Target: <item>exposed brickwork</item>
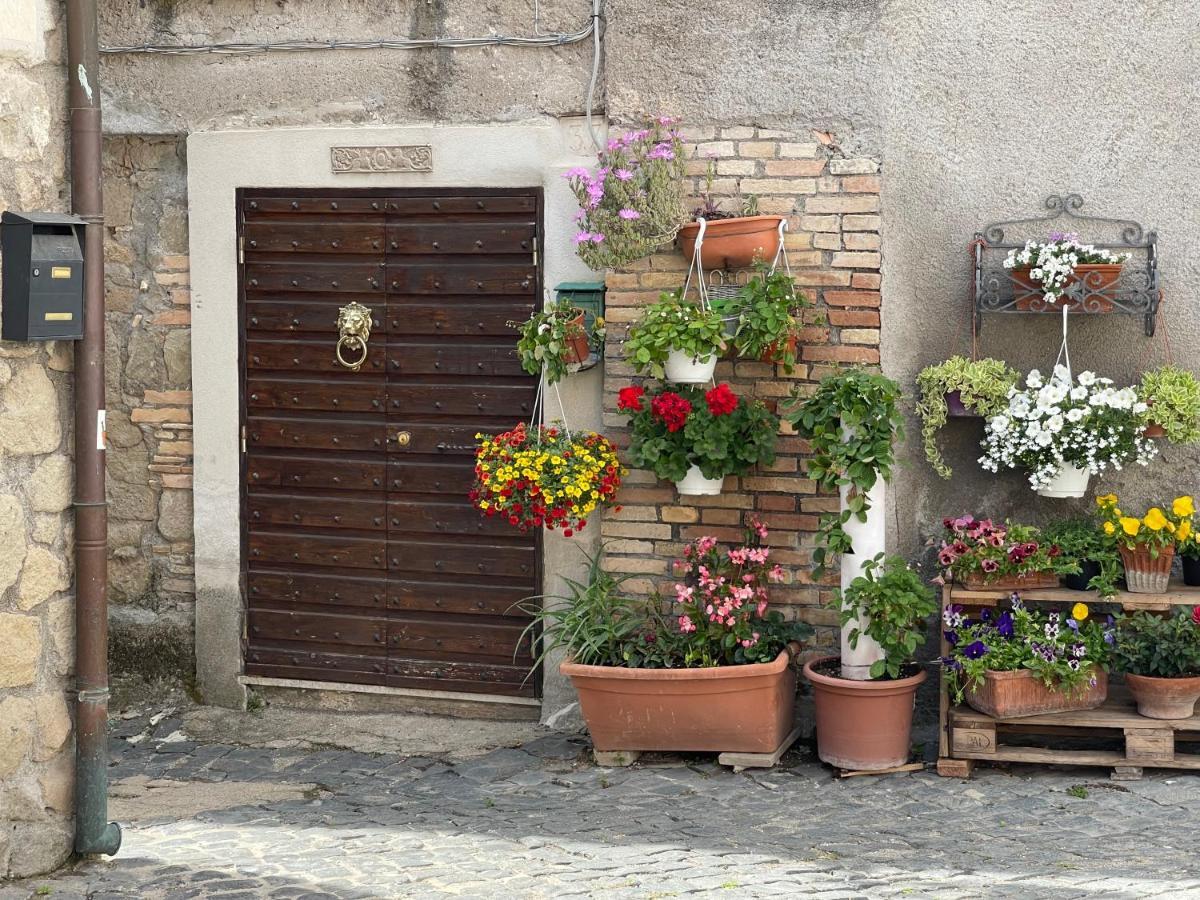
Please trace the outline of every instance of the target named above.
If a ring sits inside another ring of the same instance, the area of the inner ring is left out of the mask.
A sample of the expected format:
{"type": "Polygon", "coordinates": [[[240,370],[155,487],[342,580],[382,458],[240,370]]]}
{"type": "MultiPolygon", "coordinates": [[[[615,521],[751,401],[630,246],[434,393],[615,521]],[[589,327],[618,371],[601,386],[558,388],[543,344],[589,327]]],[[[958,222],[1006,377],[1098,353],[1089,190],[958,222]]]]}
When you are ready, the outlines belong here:
{"type": "MultiPolygon", "coordinates": [[[[796,282],[816,305],[805,311],[798,364],[792,375],[760,362],[726,359],[718,364],[716,379],[730,382],[737,392],[775,404],[795,388],[804,393],[839,364],[877,364],[881,305],[878,161],[842,158],[827,135],[796,134],[745,127],[687,130],[691,195],[700,194],[709,158],[716,164],[713,194],[734,209],[743,195],[756,194],[760,213],[788,215],[787,251],[796,282]]],[[[606,516],[602,534],[608,543],[607,568],[632,575],[627,588],[645,594],[669,582],[668,566],[688,540],[708,533],[724,540],[739,540],[743,523],[754,514],[769,525],[776,558],[790,571],[787,583],[774,589],[775,601],[819,628],[821,644],[833,644],[837,614],[826,606],[835,575],[815,584],[810,566],[814,534],[821,513],[837,508],[836,498],[816,495],[814,483],[804,475],[805,444],[784,424],[779,440],[777,461],[768,470],[726,480],[721,496],[679,498],[670,484],[656,481],[649,471],[632,470],[621,497],[623,510],[606,516]]],[[[626,417],[616,411],[617,391],[637,379],[621,353],[628,326],[661,291],[683,285],[689,263],[676,248],[663,250],[607,277],[608,339],[604,402],[606,431],[622,446],[627,446],[626,417]]]]}

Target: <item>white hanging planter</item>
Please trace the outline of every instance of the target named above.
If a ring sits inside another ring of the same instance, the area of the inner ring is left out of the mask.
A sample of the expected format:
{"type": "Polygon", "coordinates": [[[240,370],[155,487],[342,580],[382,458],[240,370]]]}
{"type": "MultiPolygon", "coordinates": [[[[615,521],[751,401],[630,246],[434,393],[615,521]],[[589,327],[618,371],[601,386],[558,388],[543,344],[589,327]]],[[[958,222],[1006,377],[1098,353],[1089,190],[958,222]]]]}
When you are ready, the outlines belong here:
{"type": "Polygon", "coordinates": [[[1036,490],[1037,495],[1052,498],[1080,498],[1086,495],[1090,478],[1090,472],[1068,463],[1064,463],[1058,474],[1043,487],[1036,490]]]}
{"type": "Polygon", "coordinates": [[[698,466],[692,465],[683,479],[675,482],[676,488],[680,495],[697,496],[712,496],[720,494],[722,489],[723,478],[706,478],[698,466]]]}
{"type": "Polygon", "coordinates": [[[705,383],[711,380],[717,363],[717,358],[715,353],[701,361],[696,361],[684,351],[673,350],[669,353],[665,366],[666,381],[682,384],[694,384],[705,383]]]}

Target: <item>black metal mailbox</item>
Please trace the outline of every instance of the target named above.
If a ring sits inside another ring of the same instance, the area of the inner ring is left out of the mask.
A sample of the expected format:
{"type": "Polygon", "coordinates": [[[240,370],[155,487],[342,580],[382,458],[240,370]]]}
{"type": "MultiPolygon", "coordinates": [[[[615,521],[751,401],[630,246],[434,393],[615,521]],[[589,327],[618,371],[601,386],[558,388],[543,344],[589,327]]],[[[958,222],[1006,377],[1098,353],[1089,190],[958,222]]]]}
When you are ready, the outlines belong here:
{"type": "Polygon", "coordinates": [[[0,218],[0,264],[2,268],[2,291],[0,295],[0,336],[4,340],[19,341],[74,340],[83,337],[83,299],[84,263],[81,240],[84,221],[76,216],[53,213],[5,211],[0,218]]]}

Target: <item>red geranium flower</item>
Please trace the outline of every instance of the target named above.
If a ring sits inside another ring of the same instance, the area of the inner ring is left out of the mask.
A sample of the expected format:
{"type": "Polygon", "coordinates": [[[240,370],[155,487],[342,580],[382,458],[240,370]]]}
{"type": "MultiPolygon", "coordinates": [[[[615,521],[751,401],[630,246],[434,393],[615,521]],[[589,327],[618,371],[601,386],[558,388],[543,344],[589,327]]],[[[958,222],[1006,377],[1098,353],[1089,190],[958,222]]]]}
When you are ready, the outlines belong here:
{"type": "Polygon", "coordinates": [[[651,406],[654,416],[663,422],[669,432],[676,432],[683,428],[692,409],[692,405],[688,400],[673,392],[665,392],[652,399],[651,406]]]}
{"type": "Polygon", "coordinates": [[[1193,608],[1192,615],[1193,622],[1198,625],[1200,625],[1200,605],[1198,605],[1193,608]]]}
{"type": "Polygon", "coordinates": [[[636,412],[642,410],[642,398],[645,393],[645,389],[640,384],[623,388],[619,391],[618,402],[618,409],[622,411],[636,412]]]}
{"type": "Polygon", "coordinates": [[[733,392],[727,383],[723,383],[705,393],[705,399],[710,412],[715,416],[720,416],[732,413],[738,406],[738,397],[733,392]]]}

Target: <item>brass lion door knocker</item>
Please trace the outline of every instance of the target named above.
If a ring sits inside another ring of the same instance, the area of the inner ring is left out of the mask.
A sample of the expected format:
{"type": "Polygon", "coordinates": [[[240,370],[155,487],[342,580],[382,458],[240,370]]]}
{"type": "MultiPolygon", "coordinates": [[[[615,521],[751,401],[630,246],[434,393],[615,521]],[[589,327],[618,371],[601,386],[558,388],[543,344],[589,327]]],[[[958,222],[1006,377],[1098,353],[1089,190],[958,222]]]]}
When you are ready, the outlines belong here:
{"type": "Polygon", "coordinates": [[[368,344],[371,328],[371,309],[357,302],[352,302],[338,310],[337,326],[340,335],[335,348],[336,359],[343,366],[357,373],[368,357],[368,344]]]}

